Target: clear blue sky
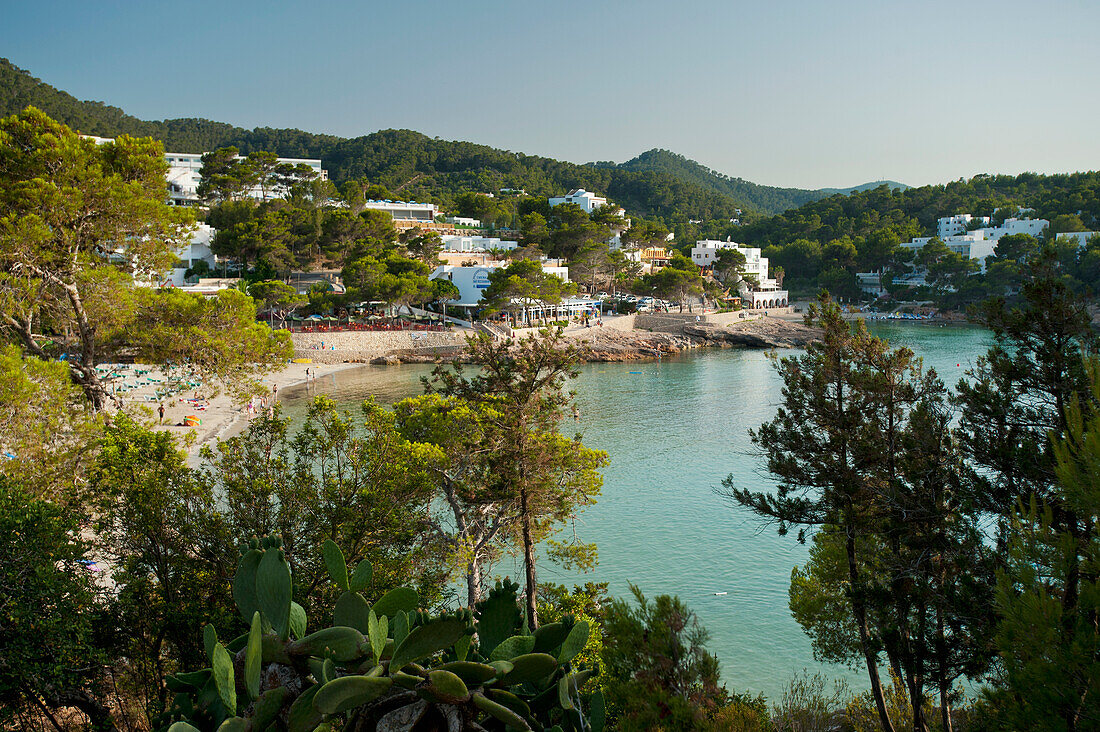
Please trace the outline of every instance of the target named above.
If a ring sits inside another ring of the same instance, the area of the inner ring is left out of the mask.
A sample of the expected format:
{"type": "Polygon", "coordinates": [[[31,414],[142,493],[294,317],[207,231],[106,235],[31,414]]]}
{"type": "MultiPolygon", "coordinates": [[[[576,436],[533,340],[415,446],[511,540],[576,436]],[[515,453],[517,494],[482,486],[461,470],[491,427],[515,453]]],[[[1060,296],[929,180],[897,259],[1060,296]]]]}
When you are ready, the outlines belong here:
{"type": "Polygon", "coordinates": [[[422,2],[141,1],[59,2],[6,2],[0,27],[0,54],[45,81],[80,98],[104,101],[142,118],[204,117],[244,126],[294,127],[350,137],[395,127],[578,162],[627,159],[655,146],[674,150],[722,172],[766,184],[803,187],[846,186],[885,177],[916,185],[983,173],[1056,172],[1100,169],[1100,3],[1093,0],[932,0],[833,0],[686,1],[422,2]]]}

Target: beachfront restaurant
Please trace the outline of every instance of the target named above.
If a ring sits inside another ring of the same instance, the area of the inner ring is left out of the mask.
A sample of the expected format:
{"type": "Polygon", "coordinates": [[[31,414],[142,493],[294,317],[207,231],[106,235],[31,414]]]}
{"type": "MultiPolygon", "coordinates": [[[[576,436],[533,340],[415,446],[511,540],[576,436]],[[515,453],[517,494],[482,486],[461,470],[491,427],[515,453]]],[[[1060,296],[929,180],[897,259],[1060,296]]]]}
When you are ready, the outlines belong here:
{"type": "Polygon", "coordinates": [[[586,313],[593,317],[599,316],[601,301],[588,298],[571,297],[554,304],[550,304],[539,302],[531,302],[521,303],[513,301],[516,305],[522,305],[527,324],[542,320],[552,321],[572,319],[586,313]]]}

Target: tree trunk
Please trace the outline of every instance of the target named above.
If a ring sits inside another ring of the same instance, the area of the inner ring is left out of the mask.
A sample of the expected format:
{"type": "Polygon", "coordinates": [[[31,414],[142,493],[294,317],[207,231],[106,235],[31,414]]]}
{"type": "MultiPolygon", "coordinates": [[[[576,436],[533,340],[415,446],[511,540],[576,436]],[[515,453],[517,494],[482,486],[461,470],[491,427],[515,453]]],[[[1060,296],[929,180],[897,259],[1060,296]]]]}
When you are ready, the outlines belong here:
{"type": "Polygon", "coordinates": [[[907,685],[910,698],[910,704],[912,709],[913,727],[914,732],[928,732],[928,728],[924,713],[923,704],[923,685],[920,681],[919,677],[912,674],[907,685]]]}
{"type": "Polygon", "coordinates": [[[852,605],[858,629],[860,643],[866,663],[872,693],[884,732],[895,732],[887,710],[878,671],[876,655],[871,647],[866,615],[866,608],[859,589],[859,575],[856,559],[854,531],[849,527],[846,531],[846,547],[852,605]]]}
{"type": "Polygon", "coordinates": [[[940,691],[940,695],[942,727],[943,732],[953,732],[949,695],[948,691],[945,687],[941,686],[940,691]]]}
{"type": "Polygon", "coordinates": [[[535,555],[531,529],[531,521],[528,506],[528,496],[526,488],[522,488],[520,493],[522,522],[522,536],[524,548],[524,555],[526,582],[526,604],[529,630],[534,631],[538,626],[536,601],[537,587],[535,568],[535,555]]]}
{"type": "Polygon", "coordinates": [[[480,564],[476,556],[467,564],[467,576],[468,606],[472,609],[481,598],[482,577],[480,564]]]}
{"type": "Polygon", "coordinates": [[[99,701],[82,689],[65,691],[48,700],[50,705],[54,708],[77,708],[88,717],[91,730],[98,732],[109,732],[118,729],[109,710],[99,701]]]}
{"type": "MultiPolygon", "coordinates": [[[[900,641],[901,648],[908,665],[908,671],[904,679],[907,688],[912,714],[914,732],[927,732],[928,728],[923,706],[925,679],[925,669],[923,659],[919,649],[914,648],[914,633],[909,624],[909,605],[899,602],[897,608],[899,617],[900,641]]],[[[915,636],[923,641],[926,637],[926,608],[922,604],[917,610],[917,627],[915,636]]],[[[899,587],[897,593],[899,597],[903,596],[904,590],[899,587]]]]}
{"type": "Polygon", "coordinates": [[[108,395],[105,387],[95,370],[94,366],[83,366],[77,367],[71,366],[72,381],[81,388],[96,412],[103,412],[106,408],[108,401],[108,395]]]}
{"type": "MultiPolygon", "coordinates": [[[[950,710],[949,691],[947,679],[947,651],[944,631],[943,610],[941,606],[936,608],[936,649],[937,659],[936,680],[939,690],[941,709],[942,728],[943,732],[952,732],[952,723],[950,710]]],[[[940,576],[940,590],[942,594],[946,585],[946,572],[941,567],[940,576]]]]}

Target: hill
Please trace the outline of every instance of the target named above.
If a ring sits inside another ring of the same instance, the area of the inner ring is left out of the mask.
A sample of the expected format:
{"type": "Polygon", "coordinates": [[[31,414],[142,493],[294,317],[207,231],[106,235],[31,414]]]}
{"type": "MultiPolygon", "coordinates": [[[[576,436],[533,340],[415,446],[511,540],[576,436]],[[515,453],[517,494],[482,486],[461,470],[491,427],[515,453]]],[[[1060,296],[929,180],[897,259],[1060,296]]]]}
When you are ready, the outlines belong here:
{"type": "Polygon", "coordinates": [[[893,181],[877,181],[848,188],[803,189],[766,186],[723,174],[669,150],[653,149],[621,164],[603,162],[591,164],[601,168],[614,168],[638,172],[642,171],[666,173],[680,180],[691,182],[720,194],[745,203],[747,208],[767,214],[775,214],[834,195],[865,191],[885,185],[892,189],[909,187],[893,181]]]}
{"type": "Polygon", "coordinates": [[[906,190],[912,187],[902,183],[890,180],[879,180],[847,188],[826,188],[816,189],[816,192],[822,194],[821,199],[836,194],[846,195],[868,191],[884,186],[892,190],[906,190]]]}
{"type": "Polygon", "coordinates": [[[737,217],[739,208],[749,214],[773,214],[840,192],[865,189],[874,183],[850,189],[807,190],[764,186],[723,175],[667,150],[652,150],[622,164],[604,163],[581,165],[464,142],[438,140],[410,130],[388,130],[350,139],[284,128],[240,128],[227,123],[198,118],[146,121],[127,114],[121,109],[96,101],[82,101],[35,78],[6,59],[0,59],[0,115],[16,114],[30,104],[83,133],[108,137],[123,134],[152,137],[162,141],[169,152],[201,152],[233,144],[244,153],[268,149],[282,156],[321,158],[335,183],[358,177],[383,185],[401,197],[432,201],[448,207],[456,194],[468,190],[489,192],[512,187],[539,196],[558,195],[569,189],[581,187],[604,194],[636,216],[660,219],[670,224],[690,220],[726,220],[737,217]]]}
{"type": "Polygon", "coordinates": [[[1100,227],[1100,172],[1081,172],[1066,174],[1044,175],[1029,173],[1017,175],[984,175],[940,185],[900,189],[881,187],[809,202],[795,209],[754,221],[736,231],[740,241],[760,246],[785,243],[800,239],[823,243],[843,237],[866,237],[877,231],[892,229],[904,240],[913,235],[935,235],[937,218],[963,212],[991,217],[997,208],[1014,210],[1018,207],[1034,209],[1033,217],[1049,219],[1058,231],[1095,230],[1100,227]]]}
{"type": "Polygon", "coordinates": [[[753,208],[750,204],[666,173],[595,168],[463,142],[434,139],[411,130],[388,130],[350,139],[292,129],[256,128],[250,130],[206,119],[141,120],[102,102],[82,101],[45,83],[5,59],[0,59],[0,115],[15,114],[31,104],[82,133],[108,137],[123,134],[146,136],[161,140],[169,151],[200,152],[234,144],[243,152],[268,149],[282,156],[320,158],[336,183],[363,177],[409,199],[430,200],[446,207],[457,194],[466,190],[490,192],[503,188],[523,189],[535,196],[559,195],[569,189],[582,187],[605,194],[633,215],[672,221],[733,218],[739,208],[753,208]]]}

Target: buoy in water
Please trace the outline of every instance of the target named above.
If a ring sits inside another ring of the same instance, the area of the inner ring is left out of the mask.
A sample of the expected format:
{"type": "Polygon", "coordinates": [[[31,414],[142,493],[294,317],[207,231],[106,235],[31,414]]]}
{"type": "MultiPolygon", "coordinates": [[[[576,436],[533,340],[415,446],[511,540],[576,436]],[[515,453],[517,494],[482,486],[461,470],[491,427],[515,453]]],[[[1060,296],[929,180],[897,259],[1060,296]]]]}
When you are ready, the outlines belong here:
{"type": "Polygon", "coordinates": [[[629,374],[638,375],[639,375],[643,372],[629,372],[629,374]]]}

